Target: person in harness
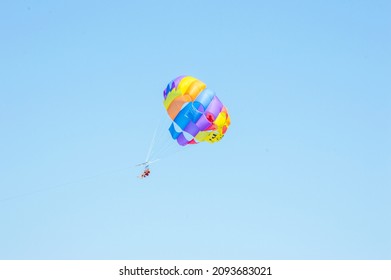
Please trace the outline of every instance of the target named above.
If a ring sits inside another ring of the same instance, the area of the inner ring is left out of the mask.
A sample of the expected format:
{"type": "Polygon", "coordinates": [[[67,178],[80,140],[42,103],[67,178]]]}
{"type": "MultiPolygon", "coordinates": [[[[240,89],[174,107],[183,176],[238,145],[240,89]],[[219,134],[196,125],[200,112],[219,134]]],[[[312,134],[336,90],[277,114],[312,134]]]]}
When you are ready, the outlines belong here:
{"type": "Polygon", "coordinates": [[[151,172],[150,169],[150,165],[160,160],[161,159],[154,159],[156,160],[148,161],[141,163],[137,164],[136,167],[139,166],[143,166],[144,168],[143,172],[137,177],[140,178],[145,178],[149,176],[151,172]]]}
{"type": "Polygon", "coordinates": [[[145,178],[149,176],[150,174],[150,172],[149,165],[146,165],[143,172],[142,173],[139,177],[141,178],[145,178]]]}

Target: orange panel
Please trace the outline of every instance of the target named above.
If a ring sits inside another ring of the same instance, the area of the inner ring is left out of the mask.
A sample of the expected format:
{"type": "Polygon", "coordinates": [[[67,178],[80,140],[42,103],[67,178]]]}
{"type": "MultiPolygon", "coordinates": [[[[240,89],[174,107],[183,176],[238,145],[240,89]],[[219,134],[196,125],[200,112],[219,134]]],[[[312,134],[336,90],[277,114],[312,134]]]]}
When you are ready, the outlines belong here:
{"type": "Polygon", "coordinates": [[[177,115],[182,108],[183,104],[191,101],[191,100],[190,96],[186,95],[182,95],[184,96],[179,96],[172,101],[167,110],[167,112],[171,119],[174,120],[177,115]]]}

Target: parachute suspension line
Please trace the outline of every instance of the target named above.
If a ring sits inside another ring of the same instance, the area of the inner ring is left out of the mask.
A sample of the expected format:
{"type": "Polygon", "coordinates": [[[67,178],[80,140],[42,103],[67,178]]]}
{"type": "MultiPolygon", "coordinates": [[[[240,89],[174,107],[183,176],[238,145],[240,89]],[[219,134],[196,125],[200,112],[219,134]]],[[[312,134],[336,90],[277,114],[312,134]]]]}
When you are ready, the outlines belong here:
{"type": "Polygon", "coordinates": [[[157,139],[156,145],[155,145],[157,149],[153,152],[153,157],[164,158],[168,155],[169,155],[173,152],[183,149],[183,147],[179,145],[178,145],[177,141],[172,138],[170,133],[169,132],[168,127],[169,127],[171,123],[171,119],[166,116],[163,116],[162,120],[162,124],[160,127],[159,136],[157,139]]]}
{"type": "Polygon", "coordinates": [[[158,125],[155,130],[154,135],[148,154],[146,161],[150,161],[158,158],[160,159],[164,158],[172,153],[183,149],[183,147],[178,145],[178,144],[171,136],[168,129],[171,123],[171,119],[167,116],[163,110],[159,120],[158,125]]]}
{"type": "Polygon", "coordinates": [[[185,147],[179,146],[178,145],[175,141],[173,141],[175,144],[167,149],[167,150],[162,152],[164,153],[164,158],[167,158],[172,156],[180,152],[182,152],[186,149],[186,145],[185,147]]]}
{"type": "Polygon", "coordinates": [[[161,136],[162,125],[162,121],[164,116],[165,111],[162,111],[159,118],[154,131],[147,154],[145,162],[152,161],[150,160],[155,160],[154,156],[156,155],[155,149],[158,144],[159,140],[161,136]]]}
{"type": "Polygon", "coordinates": [[[157,131],[160,125],[161,119],[161,117],[154,131],[154,133],[149,147],[145,162],[148,162],[150,159],[151,154],[154,146],[155,144],[155,142],[157,131]]]}
{"type": "Polygon", "coordinates": [[[162,158],[166,156],[166,153],[173,149],[178,149],[176,141],[175,141],[169,137],[169,134],[167,130],[166,129],[165,134],[162,134],[162,138],[158,138],[162,141],[159,141],[159,143],[157,143],[158,149],[155,150],[152,154],[151,158],[153,158],[157,157],[162,158]]]}
{"type": "MultiPolygon", "coordinates": [[[[160,149],[159,152],[164,157],[174,152],[182,150],[183,148],[182,146],[178,145],[177,141],[174,140],[170,137],[167,144],[160,149]]],[[[168,133],[167,133],[168,135],[170,134],[168,133]]]]}
{"type": "Polygon", "coordinates": [[[166,140],[162,146],[157,152],[159,158],[165,158],[172,155],[182,151],[186,149],[187,146],[182,146],[178,145],[177,141],[173,139],[168,131],[166,131],[166,135],[165,136],[166,140]]]}
{"type": "Polygon", "coordinates": [[[159,155],[164,150],[168,147],[170,147],[173,143],[172,139],[170,139],[168,130],[165,128],[163,128],[160,134],[159,139],[159,144],[156,151],[155,150],[155,154],[159,155]]]}

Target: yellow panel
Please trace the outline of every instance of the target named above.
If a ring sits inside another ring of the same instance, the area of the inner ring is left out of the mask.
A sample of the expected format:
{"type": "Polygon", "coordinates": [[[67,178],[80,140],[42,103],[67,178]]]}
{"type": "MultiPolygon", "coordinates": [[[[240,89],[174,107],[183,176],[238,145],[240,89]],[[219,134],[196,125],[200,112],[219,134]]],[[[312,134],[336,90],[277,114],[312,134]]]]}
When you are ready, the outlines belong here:
{"type": "Polygon", "coordinates": [[[206,139],[206,141],[210,143],[214,143],[220,141],[223,137],[224,135],[219,132],[215,131],[214,131],[210,133],[206,139]]]}
{"type": "Polygon", "coordinates": [[[217,131],[202,131],[198,133],[195,138],[198,142],[202,142],[205,141],[210,143],[214,143],[220,141],[224,136],[223,134],[217,131]]]}
{"type": "Polygon", "coordinates": [[[202,142],[206,140],[205,139],[210,133],[210,131],[200,131],[195,137],[195,138],[198,142],[202,142]]]}
{"type": "Polygon", "coordinates": [[[186,94],[190,96],[193,101],[196,99],[200,92],[204,90],[206,88],[206,84],[198,80],[196,80],[192,82],[185,93],[186,94]]]}
{"type": "Polygon", "coordinates": [[[215,118],[214,124],[215,124],[219,127],[225,126],[224,125],[226,121],[226,118],[227,116],[225,112],[220,112],[216,119],[215,118]]]}
{"type": "Polygon", "coordinates": [[[196,78],[189,76],[185,76],[187,77],[182,78],[178,86],[177,85],[177,90],[179,90],[184,94],[186,93],[188,88],[191,84],[192,83],[196,80],[196,78]]]}

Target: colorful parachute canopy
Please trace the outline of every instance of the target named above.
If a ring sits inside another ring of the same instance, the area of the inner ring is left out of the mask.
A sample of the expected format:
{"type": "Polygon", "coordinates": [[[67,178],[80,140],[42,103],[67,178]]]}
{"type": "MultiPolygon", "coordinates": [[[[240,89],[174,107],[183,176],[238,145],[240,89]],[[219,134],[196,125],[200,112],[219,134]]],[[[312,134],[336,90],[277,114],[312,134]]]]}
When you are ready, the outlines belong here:
{"type": "Polygon", "coordinates": [[[190,76],[179,76],[168,84],[163,93],[164,97],[163,103],[166,109],[168,114],[173,121],[169,128],[172,138],[177,140],[180,145],[184,146],[188,144],[196,144],[200,142],[206,141],[210,143],[214,143],[220,141],[225,134],[230,124],[230,118],[226,108],[212,90],[208,89],[202,81],[190,76]]]}

